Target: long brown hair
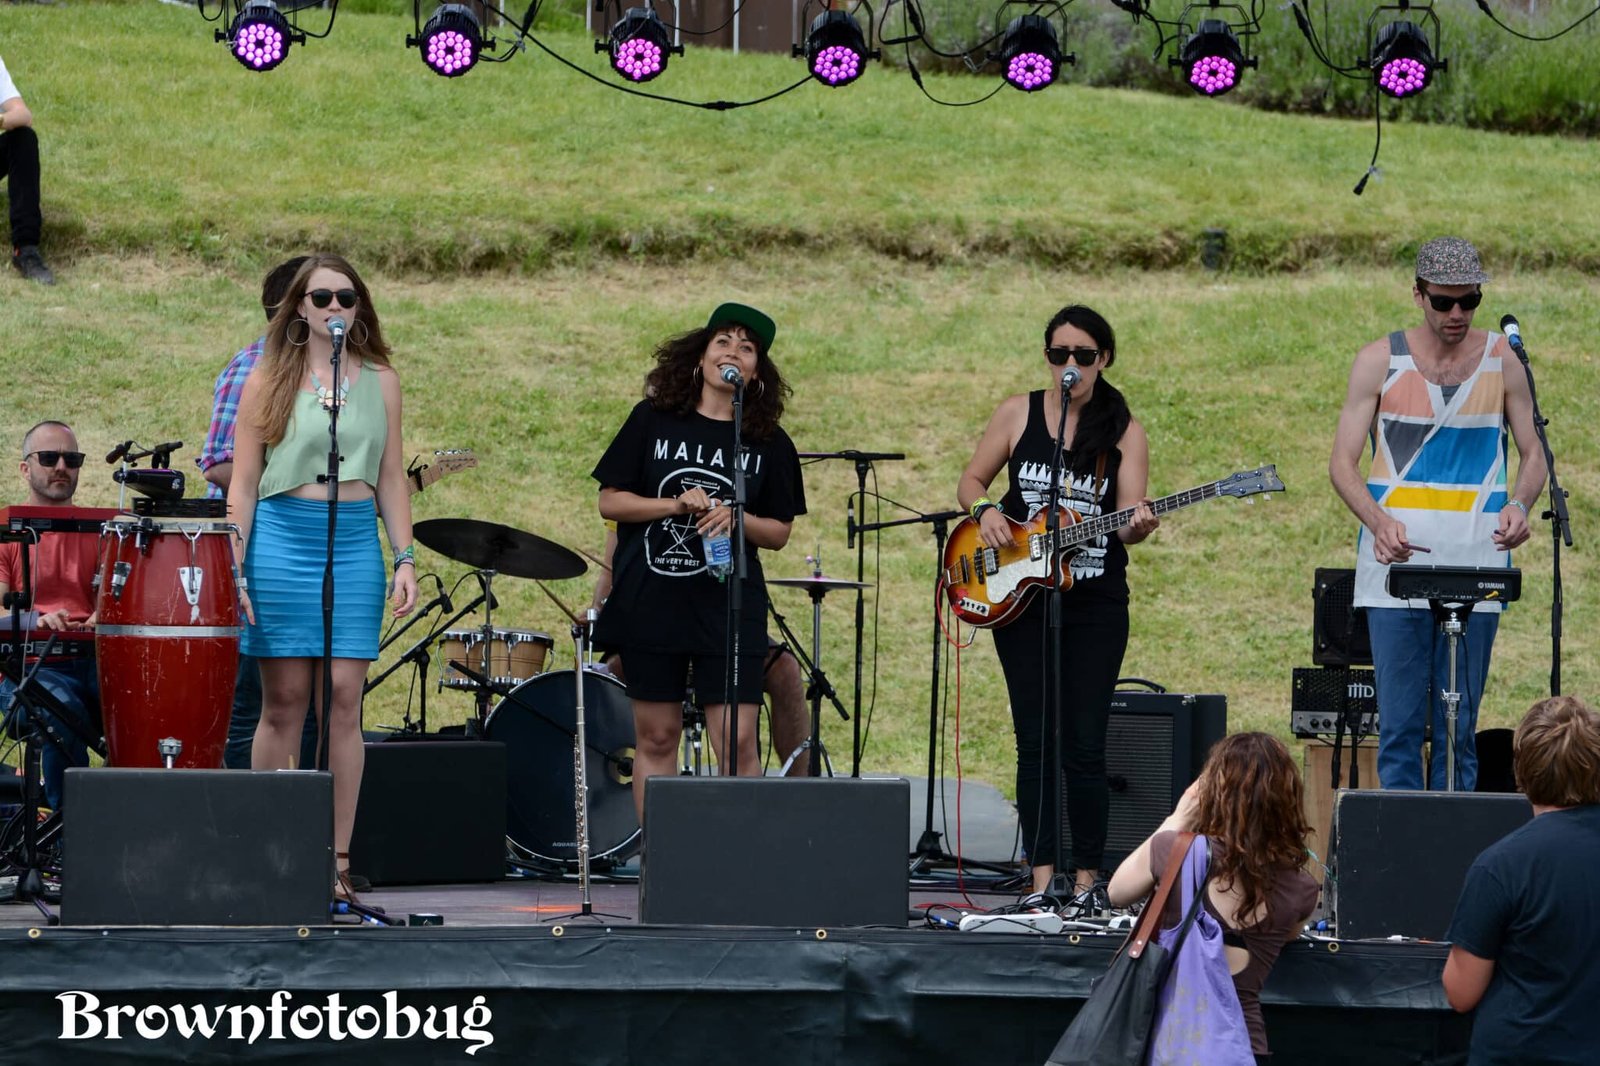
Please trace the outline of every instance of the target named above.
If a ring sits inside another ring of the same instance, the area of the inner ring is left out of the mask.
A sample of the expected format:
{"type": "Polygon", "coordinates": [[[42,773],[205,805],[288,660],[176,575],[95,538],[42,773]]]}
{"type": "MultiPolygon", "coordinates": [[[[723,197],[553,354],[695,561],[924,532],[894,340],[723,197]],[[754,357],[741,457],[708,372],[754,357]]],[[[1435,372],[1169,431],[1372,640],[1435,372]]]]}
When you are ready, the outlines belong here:
{"type": "Polygon", "coordinates": [[[769,355],[765,344],[745,327],[735,323],[719,323],[672,337],[657,347],[655,354],[656,365],[646,377],[645,395],[655,409],[685,416],[695,410],[700,399],[702,382],[697,368],[711,341],[720,332],[732,329],[751,341],[757,348],[756,380],[746,386],[742,430],[751,440],[760,441],[769,438],[778,426],[791,390],[769,355]]]}
{"type": "Polygon", "coordinates": [[[344,356],[359,358],[365,366],[390,367],[390,350],[382,335],[380,323],[366,286],[349,262],[337,254],[323,253],[309,256],[302,262],[269,320],[264,351],[259,366],[264,378],[256,422],[266,444],[277,444],[283,439],[298,393],[304,388],[307,373],[306,344],[294,344],[289,337],[290,324],[304,320],[298,311],[310,277],[316,270],[326,268],[348,277],[359,298],[344,349],[344,356]]]}
{"type": "Polygon", "coordinates": [[[1270,895],[1276,875],[1302,867],[1306,858],[1306,836],[1311,830],[1303,818],[1303,783],[1288,749],[1277,738],[1257,731],[1228,735],[1214,746],[1203,768],[1194,828],[1211,840],[1211,874],[1220,886],[1237,888],[1240,896],[1239,917],[1248,920],[1270,895]]]}

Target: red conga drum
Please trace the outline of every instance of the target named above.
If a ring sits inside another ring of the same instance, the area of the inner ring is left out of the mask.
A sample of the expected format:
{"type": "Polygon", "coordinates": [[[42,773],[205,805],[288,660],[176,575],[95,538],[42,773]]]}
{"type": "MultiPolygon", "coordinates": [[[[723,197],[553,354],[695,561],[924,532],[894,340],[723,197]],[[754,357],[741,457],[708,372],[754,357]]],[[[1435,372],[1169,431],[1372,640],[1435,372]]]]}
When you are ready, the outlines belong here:
{"type": "Polygon", "coordinates": [[[182,743],[175,767],[221,768],[239,659],[241,620],[233,572],[232,525],[210,520],[123,516],[107,521],[102,535],[97,602],[96,652],[109,765],[116,767],[158,767],[164,765],[160,743],[170,737],[182,743]]]}

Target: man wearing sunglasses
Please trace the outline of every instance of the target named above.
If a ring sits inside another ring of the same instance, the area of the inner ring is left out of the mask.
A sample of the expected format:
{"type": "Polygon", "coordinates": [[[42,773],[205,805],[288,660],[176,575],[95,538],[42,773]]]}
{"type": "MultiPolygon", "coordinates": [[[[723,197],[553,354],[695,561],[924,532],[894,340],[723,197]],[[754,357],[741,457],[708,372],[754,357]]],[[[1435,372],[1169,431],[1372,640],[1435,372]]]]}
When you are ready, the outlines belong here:
{"type": "MultiPolygon", "coordinates": [[[[1528,514],[1542,490],[1547,470],[1534,430],[1528,377],[1503,335],[1471,327],[1486,281],[1477,250],[1462,238],[1442,237],[1423,244],[1417,256],[1413,297],[1423,322],[1362,347],[1352,369],[1329,466],[1333,486],[1360,523],[1354,605],[1367,611],[1380,719],[1378,773],[1383,788],[1424,788],[1422,750],[1426,728],[1432,725],[1432,753],[1426,787],[1442,789],[1446,782],[1446,717],[1441,693],[1451,687],[1447,647],[1426,601],[1398,600],[1386,593],[1389,565],[1408,562],[1483,568],[1511,566],[1510,550],[1529,538],[1528,514]],[[1508,484],[1507,429],[1520,453],[1516,481],[1508,484]],[[1370,447],[1371,459],[1364,477],[1359,468],[1362,451],[1370,447]]],[[[1477,780],[1476,721],[1502,605],[1487,601],[1474,606],[1459,647],[1455,688],[1461,695],[1456,735],[1456,788],[1471,792],[1477,780]]]]}
{"type": "MultiPolygon", "coordinates": [[[[57,532],[44,534],[30,550],[31,591],[40,629],[61,631],[92,628],[94,621],[93,579],[97,564],[98,538],[90,533],[57,532]]],[[[71,428],[62,422],[44,421],[33,427],[23,438],[20,470],[28,487],[27,505],[43,507],[71,507],[85,457],[71,428]]],[[[46,661],[36,672],[41,684],[87,728],[97,728],[99,717],[99,692],[94,660],[86,657],[46,661]]],[[[74,730],[58,725],[57,730],[66,740],[66,753],[46,743],[42,758],[46,798],[52,809],[60,809],[66,767],[87,765],[87,748],[74,730]]],[[[19,543],[0,544],[0,595],[21,585],[19,543]]],[[[13,684],[0,678],[0,708],[10,705],[13,684]]]]}

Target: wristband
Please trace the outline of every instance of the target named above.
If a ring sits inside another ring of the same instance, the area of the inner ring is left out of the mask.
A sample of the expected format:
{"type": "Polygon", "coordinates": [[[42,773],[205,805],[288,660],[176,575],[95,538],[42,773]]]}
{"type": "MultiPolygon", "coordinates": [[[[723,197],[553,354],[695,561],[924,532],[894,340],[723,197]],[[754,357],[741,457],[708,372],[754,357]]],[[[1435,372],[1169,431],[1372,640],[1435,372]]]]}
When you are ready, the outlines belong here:
{"type": "Polygon", "coordinates": [[[975,500],[969,509],[969,513],[974,519],[978,519],[985,508],[996,506],[987,496],[981,496],[975,500]]]}
{"type": "Polygon", "coordinates": [[[243,576],[241,575],[236,577],[236,589],[240,592],[246,592],[248,589],[248,580],[243,576]]]}
{"type": "Polygon", "coordinates": [[[1515,498],[1509,498],[1507,502],[1506,506],[1514,506],[1523,511],[1525,518],[1529,514],[1527,506],[1519,500],[1515,498]]]}
{"type": "Polygon", "coordinates": [[[393,568],[397,571],[400,566],[409,563],[415,566],[414,551],[414,545],[408,545],[407,547],[396,552],[393,562],[393,568]]]}

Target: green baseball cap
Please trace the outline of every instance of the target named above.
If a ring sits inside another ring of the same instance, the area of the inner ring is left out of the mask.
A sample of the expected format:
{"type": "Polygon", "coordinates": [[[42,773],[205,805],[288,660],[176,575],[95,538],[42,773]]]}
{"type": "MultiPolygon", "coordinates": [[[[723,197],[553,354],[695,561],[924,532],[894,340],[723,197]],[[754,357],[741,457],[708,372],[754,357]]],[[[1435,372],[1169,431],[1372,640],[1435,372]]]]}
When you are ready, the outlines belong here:
{"type": "Polygon", "coordinates": [[[776,326],[772,319],[762,312],[747,305],[731,302],[726,302],[717,307],[707,321],[707,328],[729,324],[741,325],[760,341],[764,350],[770,350],[775,337],[776,326]]]}

